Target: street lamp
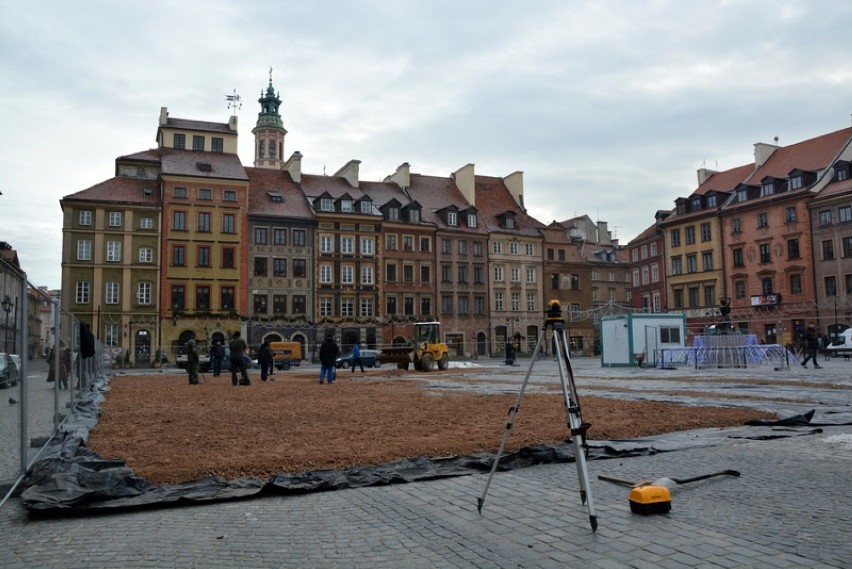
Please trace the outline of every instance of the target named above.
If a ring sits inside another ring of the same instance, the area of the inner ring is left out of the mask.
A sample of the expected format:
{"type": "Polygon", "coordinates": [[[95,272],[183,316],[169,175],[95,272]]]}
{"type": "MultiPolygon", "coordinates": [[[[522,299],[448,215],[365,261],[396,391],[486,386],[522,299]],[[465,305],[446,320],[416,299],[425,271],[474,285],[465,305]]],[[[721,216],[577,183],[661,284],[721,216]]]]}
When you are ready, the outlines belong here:
{"type": "Polygon", "coordinates": [[[5,295],[2,301],[2,308],[5,313],[4,341],[4,350],[8,355],[8,340],[9,322],[9,318],[12,308],[14,304],[9,295],[5,295]]]}
{"type": "Polygon", "coordinates": [[[832,333],[832,343],[835,343],[837,340],[838,327],[837,304],[837,292],[835,288],[833,299],[834,299],[834,321],[832,333]]]}

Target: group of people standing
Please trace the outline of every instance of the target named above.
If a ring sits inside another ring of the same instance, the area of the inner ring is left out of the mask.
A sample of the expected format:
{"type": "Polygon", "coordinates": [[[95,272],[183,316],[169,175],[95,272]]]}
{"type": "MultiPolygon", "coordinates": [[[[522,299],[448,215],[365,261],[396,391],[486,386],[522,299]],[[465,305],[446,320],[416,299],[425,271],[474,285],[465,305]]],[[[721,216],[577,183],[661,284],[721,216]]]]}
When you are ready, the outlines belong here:
{"type": "MultiPolygon", "coordinates": [[[[246,357],[248,348],[246,343],[237,330],[228,344],[230,355],[231,381],[234,386],[251,384],[247,372],[246,357]]],[[[336,377],[336,364],[341,352],[333,334],[328,334],[319,348],[320,370],[319,384],[325,383],[332,384],[336,377]]],[[[258,351],[258,363],[261,369],[261,380],[265,382],[269,379],[274,380],[274,356],[269,341],[264,341],[258,351]]],[[[187,371],[190,385],[199,384],[199,354],[194,336],[186,343],[187,365],[187,371]]],[[[225,352],[223,346],[218,340],[214,340],[209,353],[214,377],[220,376],[223,364],[225,352]]],[[[360,346],[357,342],[353,345],[352,354],[352,373],[357,364],[364,373],[364,368],[361,358],[360,346]]]]}
{"type": "MultiPolygon", "coordinates": [[[[248,349],[246,342],[238,331],[233,334],[229,342],[231,379],[234,386],[251,384],[247,371],[247,364],[245,359],[248,349]]],[[[194,385],[199,384],[199,354],[194,336],[186,343],[187,369],[189,384],[194,385]]],[[[221,375],[224,358],[224,347],[216,339],[211,347],[209,352],[214,377],[221,375]]],[[[259,361],[262,373],[261,378],[265,381],[272,367],[272,355],[268,342],[264,342],[259,353],[259,361]],[[268,355],[268,359],[264,354],[264,350],[268,355]]]]}

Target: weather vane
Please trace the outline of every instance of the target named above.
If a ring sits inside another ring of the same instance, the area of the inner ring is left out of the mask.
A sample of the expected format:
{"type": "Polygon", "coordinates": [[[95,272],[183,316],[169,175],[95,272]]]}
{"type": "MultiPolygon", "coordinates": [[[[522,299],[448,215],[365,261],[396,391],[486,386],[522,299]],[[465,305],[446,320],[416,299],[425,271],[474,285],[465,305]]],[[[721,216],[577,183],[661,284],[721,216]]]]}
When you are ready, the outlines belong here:
{"type": "Polygon", "coordinates": [[[227,109],[233,109],[233,115],[236,116],[238,110],[241,109],[242,103],[240,95],[239,96],[234,88],[232,95],[226,95],[225,98],[228,102],[227,109]]]}

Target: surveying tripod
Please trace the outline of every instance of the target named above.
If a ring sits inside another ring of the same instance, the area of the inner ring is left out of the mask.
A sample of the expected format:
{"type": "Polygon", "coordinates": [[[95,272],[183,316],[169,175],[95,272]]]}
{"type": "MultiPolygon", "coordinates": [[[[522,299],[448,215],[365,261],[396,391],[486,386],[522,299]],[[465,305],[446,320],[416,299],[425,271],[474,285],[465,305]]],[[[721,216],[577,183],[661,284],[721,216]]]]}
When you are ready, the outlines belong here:
{"type": "Polygon", "coordinates": [[[514,405],[510,408],[507,424],[484,490],[482,495],[478,500],[478,510],[480,514],[489,488],[513,426],[526,388],[542,345],[546,340],[548,327],[553,330],[553,353],[557,360],[567,420],[573,446],[573,452],[577,469],[581,500],[587,507],[591,528],[594,533],[597,528],[597,518],[593,503],[586,460],[586,441],[585,436],[588,424],[583,423],[565,335],[564,322],[559,318],[554,318],[549,310],[548,317],[537,341],[528,370],[523,381],[514,405]]]}

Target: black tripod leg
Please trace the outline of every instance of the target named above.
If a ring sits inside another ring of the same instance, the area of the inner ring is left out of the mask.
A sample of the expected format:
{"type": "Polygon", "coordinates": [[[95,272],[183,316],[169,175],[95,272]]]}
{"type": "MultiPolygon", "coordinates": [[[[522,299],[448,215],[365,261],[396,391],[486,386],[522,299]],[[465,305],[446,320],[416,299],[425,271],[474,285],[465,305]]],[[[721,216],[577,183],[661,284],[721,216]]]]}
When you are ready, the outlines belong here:
{"type": "Polygon", "coordinates": [[[585,436],[587,425],[583,423],[572,370],[564,329],[554,330],[556,351],[568,425],[571,437],[580,488],[581,502],[586,505],[589,516],[590,525],[594,533],[597,528],[597,518],[594,506],[589,477],[585,451],[586,447],[585,436]]]}
{"type": "Polygon", "coordinates": [[[503,435],[487,481],[482,496],[478,498],[477,508],[480,514],[487,494],[494,475],[497,469],[499,461],[502,456],[517,414],[520,408],[521,402],[535,363],[538,355],[543,338],[545,337],[546,329],[543,329],[536,344],[529,368],[526,374],[514,404],[510,409],[506,427],[503,435]]]}

